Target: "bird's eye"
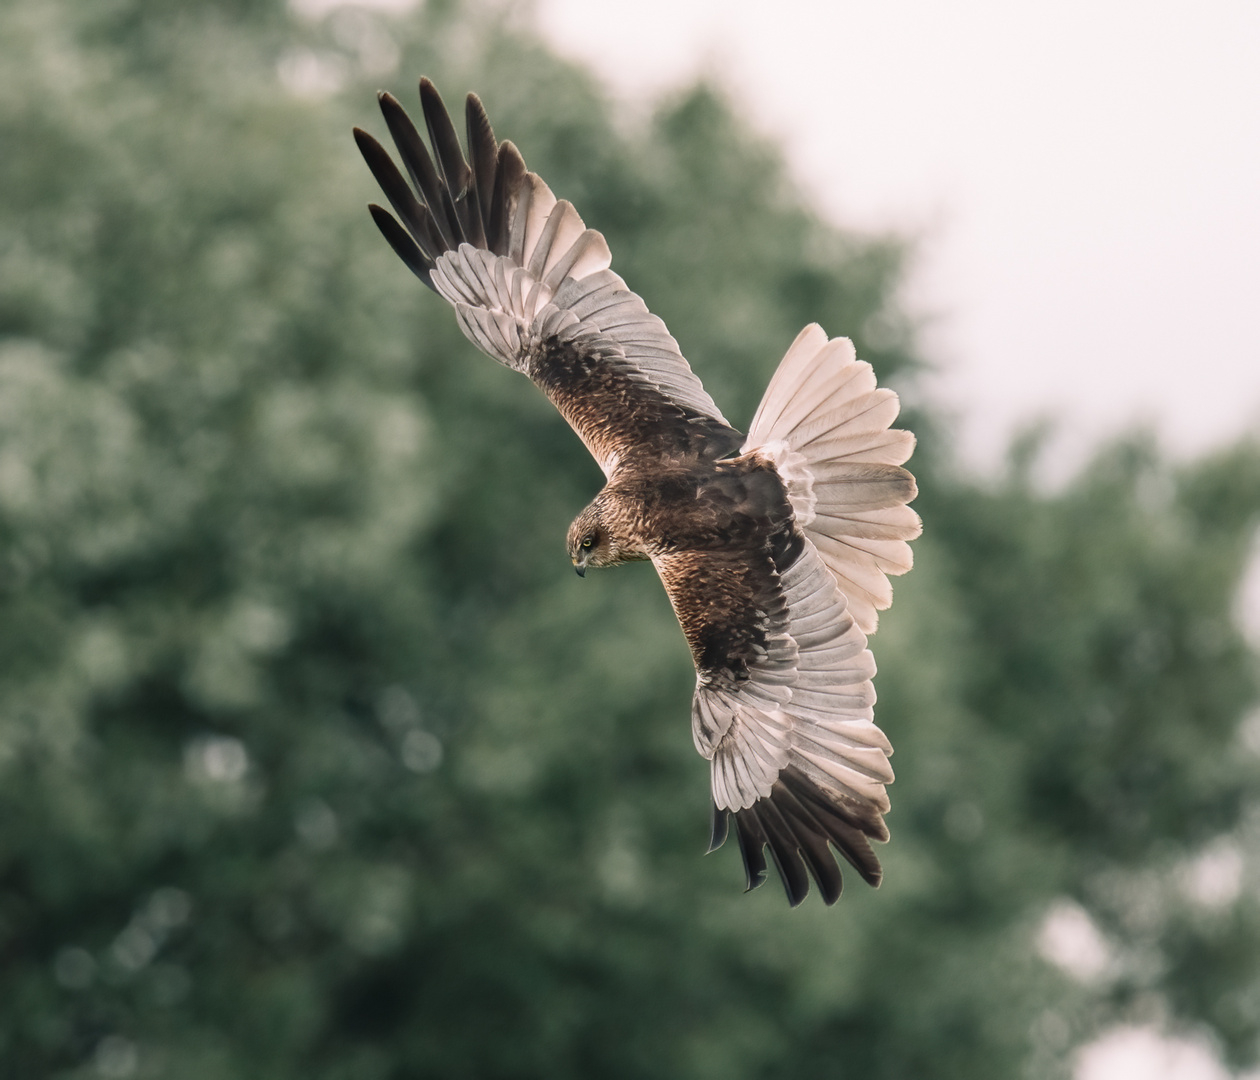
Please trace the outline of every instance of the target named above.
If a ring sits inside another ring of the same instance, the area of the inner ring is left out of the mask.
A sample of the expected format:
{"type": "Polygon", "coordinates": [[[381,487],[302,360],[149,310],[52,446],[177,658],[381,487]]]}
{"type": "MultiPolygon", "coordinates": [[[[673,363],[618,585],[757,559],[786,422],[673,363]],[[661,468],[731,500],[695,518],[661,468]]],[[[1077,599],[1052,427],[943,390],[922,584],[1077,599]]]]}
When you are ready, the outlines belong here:
{"type": "Polygon", "coordinates": [[[591,549],[594,545],[594,538],[591,536],[587,536],[582,541],[581,545],[583,549],[591,549]]]}

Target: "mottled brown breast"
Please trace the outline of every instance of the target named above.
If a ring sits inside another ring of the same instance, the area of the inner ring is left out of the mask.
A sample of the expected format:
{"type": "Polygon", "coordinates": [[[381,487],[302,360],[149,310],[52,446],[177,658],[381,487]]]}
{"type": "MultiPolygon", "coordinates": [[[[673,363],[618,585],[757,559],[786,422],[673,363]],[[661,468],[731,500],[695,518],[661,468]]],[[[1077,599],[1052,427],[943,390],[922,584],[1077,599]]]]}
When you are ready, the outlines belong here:
{"type": "Polygon", "coordinates": [[[770,632],[786,624],[787,609],[778,585],[778,574],[767,549],[754,553],[720,550],[675,552],[654,560],[690,648],[696,668],[704,682],[734,685],[748,678],[748,666],[765,653],[770,632]]]}
{"type": "Polygon", "coordinates": [[[767,547],[780,557],[789,554],[793,514],[782,482],[772,468],[746,457],[716,462],[695,458],[658,466],[631,462],[621,466],[606,490],[615,500],[617,523],[652,555],[683,551],[729,550],[758,556],[767,547]]]}

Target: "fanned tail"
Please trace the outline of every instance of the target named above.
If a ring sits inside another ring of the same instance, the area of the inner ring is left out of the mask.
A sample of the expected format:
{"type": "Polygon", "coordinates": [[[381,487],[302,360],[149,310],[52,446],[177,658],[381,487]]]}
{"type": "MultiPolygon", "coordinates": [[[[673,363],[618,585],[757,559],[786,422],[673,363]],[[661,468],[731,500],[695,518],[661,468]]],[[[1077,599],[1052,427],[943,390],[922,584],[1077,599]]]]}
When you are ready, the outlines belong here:
{"type": "Polygon", "coordinates": [[[900,409],[896,392],[878,387],[870,364],[856,359],[852,343],[843,337],[830,340],[819,326],[812,323],[797,336],[769,384],[743,447],[743,452],[757,451],[774,464],[787,487],[799,527],[815,545],[849,603],[847,607],[865,634],[873,633],[878,624],[877,612],[890,606],[893,592],[887,576],[903,574],[913,566],[908,542],[921,534],[920,517],[907,505],[918,493],[913,475],[901,467],[914,450],[914,435],[891,427],[900,409]]]}

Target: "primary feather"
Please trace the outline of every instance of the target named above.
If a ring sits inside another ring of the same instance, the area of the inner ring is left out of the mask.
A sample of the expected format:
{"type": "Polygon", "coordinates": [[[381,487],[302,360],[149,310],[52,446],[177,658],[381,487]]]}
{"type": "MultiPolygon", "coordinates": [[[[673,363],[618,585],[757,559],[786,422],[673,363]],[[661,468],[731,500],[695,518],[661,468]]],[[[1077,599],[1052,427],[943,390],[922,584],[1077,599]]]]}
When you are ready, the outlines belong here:
{"type": "Polygon", "coordinates": [[[746,436],[729,425],[690,368],[665,326],[612,270],[606,240],[528,168],[511,142],[497,143],[479,98],[466,98],[467,159],[441,98],[429,80],[420,80],[421,107],[432,153],[401,105],[387,93],[378,99],[406,177],[374,137],[356,128],[355,139],[394,212],[371,205],[372,218],[405,265],[452,306],[464,335],[495,360],[529,377],[555,404],[600,464],[608,483],[569,528],[568,549],[577,569],[650,558],[661,576],[698,670],[691,720],[695,746],[711,762],[712,848],[722,844],[733,817],[750,889],[763,881],[767,848],[793,906],[803,901],[812,878],[828,904],[838,900],[843,884],[836,851],[869,883],[878,884],[882,871],[869,841],[885,841],[891,746],[873,719],[875,665],[865,638],[892,597],[888,577],[910,569],[908,541],[919,533],[914,479],[902,466],[913,448],[913,435],[890,427],[897,414],[897,395],[877,387],[870,366],[855,359],[851,343],[808,326],[787,351],[746,436]]]}

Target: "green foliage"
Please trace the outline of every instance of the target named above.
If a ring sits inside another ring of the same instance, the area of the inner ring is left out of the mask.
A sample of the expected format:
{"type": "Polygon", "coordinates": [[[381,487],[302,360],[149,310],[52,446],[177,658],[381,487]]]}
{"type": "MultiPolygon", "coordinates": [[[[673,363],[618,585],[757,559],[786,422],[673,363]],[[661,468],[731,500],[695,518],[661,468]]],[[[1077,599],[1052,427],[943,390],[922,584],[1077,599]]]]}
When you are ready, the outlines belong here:
{"type": "Polygon", "coordinates": [[[1183,1022],[1208,1024],[1237,1062],[1254,1061],[1260,1029],[1260,910],[1250,894],[1209,902],[1182,888],[1187,862],[1248,851],[1257,771],[1236,730],[1256,697],[1254,663],[1230,615],[1260,502],[1260,453],[1247,446],[1190,467],[1171,467],[1139,440],[1110,448],[1062,493],[1040,493],[1019,466],[995,486],[955,477],[927,444],[916,459],[927,531],[877,639],[881,721],[899,749],[886,885],[789,913],[774,885],[744,897],[734,849],[706,858],[707,776],[687,733],[692,673],[681,635],[649,566],[576,580],[563,553],[564,527],[597,488],[600,474],[545,399],[467,345],[445,306],[419,288],[378,238],[361,205],[377,195],[348,135],[351,122],[379,129],[370,93],[382,81],[399,94],[423,71],[452,96],[476,86],[503,135],[610,239],[618,269],[667,321],[717,401],[736,422],[749,417],[777,359],[805,321],[853,336],[885,381],[912,379],[918,360],[897,292],[906,245],[824,227],[793,191],[774,149],[750,136],[711,87],[680,94],[640,128],[618,123],[590,75],[558,61],[500,11],[433,3],[397,25],[347,8],[322,23],[293,22],[282,4],[21,1],[0,9],[0,914],[0,1072],[13,1076],[348,1077],[996,1077],[1064,1074],[1071,1048],[1114,1018],[1144,1018],[1161,1001],[1183,1022]],[[1107,976],[1077,984],[1037,957],[1032,944],[1049,904],[1066,896],[1093,914],[1118,956],[1107,976]]]}

